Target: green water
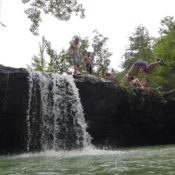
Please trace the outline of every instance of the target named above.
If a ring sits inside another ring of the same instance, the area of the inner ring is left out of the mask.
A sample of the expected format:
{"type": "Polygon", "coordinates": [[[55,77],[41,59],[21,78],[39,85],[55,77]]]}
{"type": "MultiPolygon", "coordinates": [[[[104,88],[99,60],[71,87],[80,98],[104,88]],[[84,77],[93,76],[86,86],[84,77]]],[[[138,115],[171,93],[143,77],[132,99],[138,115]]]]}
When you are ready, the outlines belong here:
{"type": "Polygon", "coordinates": [[[124,149],[106,150],[100,150],[91,148],[87,148],[81,151],[73,151],[67,152],[59,151],[61,152],[50,151],[39,153],[33,153],[10,156],[0,156],[0,175],[153,175],[151,174],[160,175],[175,175],[175,145],[170,145],[166,146],[145,147],[124,149]]]}

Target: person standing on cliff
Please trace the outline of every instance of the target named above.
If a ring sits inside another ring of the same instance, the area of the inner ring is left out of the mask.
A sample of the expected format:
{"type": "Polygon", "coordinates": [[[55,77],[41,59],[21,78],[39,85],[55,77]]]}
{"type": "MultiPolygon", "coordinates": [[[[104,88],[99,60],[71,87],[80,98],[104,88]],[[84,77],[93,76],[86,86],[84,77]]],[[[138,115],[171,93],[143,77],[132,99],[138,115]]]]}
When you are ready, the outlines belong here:
{"type": "Polygon", "coordinates": [[[75,38],[74,42],[73,43],[72,45],[71,43],[70,50],[70,51],[72,55],[74,67],[74,75],[80,73],[78,71],[81,63],[80,59],[81,57],[79,45],[79,38],[75,38]]]}
{"type": "Polygon", "coordinates": [[[83,60],[83,61],[87,74],[92,74],[92,70],[93,64],[92,58],[90,56],[90,52],[88,52],[88,56],[85,56],[83,60]]]}
{"type": "Polygon", "coordinates": [[[149,74],[152,72],[157,65],[166,66],[166,64],[165,64],[163,59],[156,59],[156,61],[152,63],[148,64],[148,63],[142,60],[137,60],[132,66],[128,72],[123,78],[123,81],[128,83],[133,80],[133,77],[136,76],[139,72],[143,72],[149,74]]]}

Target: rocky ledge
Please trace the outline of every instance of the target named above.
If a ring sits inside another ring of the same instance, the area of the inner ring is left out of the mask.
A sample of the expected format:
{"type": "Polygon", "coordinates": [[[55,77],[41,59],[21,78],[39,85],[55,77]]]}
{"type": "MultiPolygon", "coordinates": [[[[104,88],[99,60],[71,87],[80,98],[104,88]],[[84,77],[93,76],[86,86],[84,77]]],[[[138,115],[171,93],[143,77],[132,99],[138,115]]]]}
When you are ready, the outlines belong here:
{"type": "Polygon", "coordinates": [[[169,91],[170,92],[161,93],[147,89],[133,89],[121,88],[116,82],[108,80],[96,78],[91,76],[75,76],[75,82],[79,90],[80,95],[82,104],[84,108],[85,118],[88,124],[88,131],[93,138],[92,143],[100,146],[118,147],[150,145],[167,144],[171,144],[175,143],[175,114],[174,116],[175,108],[175,101],[173,97],[175,96],[175,90],[169,91]]]}

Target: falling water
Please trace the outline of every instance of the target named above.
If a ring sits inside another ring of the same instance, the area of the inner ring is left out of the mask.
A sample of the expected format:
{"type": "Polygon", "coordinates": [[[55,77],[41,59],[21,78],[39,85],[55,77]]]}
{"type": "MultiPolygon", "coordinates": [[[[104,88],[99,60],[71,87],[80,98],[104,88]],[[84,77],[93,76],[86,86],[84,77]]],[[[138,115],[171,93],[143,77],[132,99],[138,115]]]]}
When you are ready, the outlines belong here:
{"type": "Polygon", "coordinates": [[[27,149],[28,151],[37,150],[48,150],[52,149],[56,150],[61,149],[69,149],[85,147],[90,144],[90,137],[86,130],[87,126],[84,118],[83,109],[79,97],[78,89],[77,89],[72,76],[64,76],[56,74],[48,73],[34,72],[30,72],[29,79],[30,88],[29,89],[29,101],[27,118],[28,128],[28,140],[27,149]]]}

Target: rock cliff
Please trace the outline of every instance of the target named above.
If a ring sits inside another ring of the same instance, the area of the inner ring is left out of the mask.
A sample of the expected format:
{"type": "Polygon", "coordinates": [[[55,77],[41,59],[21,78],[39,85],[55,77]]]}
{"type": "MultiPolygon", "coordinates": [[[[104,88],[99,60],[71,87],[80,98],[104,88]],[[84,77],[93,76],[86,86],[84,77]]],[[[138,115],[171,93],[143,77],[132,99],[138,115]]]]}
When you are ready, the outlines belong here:
{"type": "Polygon", "coordinates": [[[80,93],[81,101],[84,108],[85,118],[89,126],[88,130],[89,134],[93,137],[92,143],[96,145],[103,146],[110,146],[114,147],[119,146],[137,146],[146,145],[167,144],[171,144],[175,143],[175,136],[174,138],[175,130],[175,101],[172,97],[173,91],[165,93],[160,93],[152,90],[146,89],[128,89],[119,87],[115,82],[109,80],[99,79],[94,77],[88,76],[76,76],[75,81],[80,93]]]}
{"type": "Polygon", "coordinates": [[[6,153],[17,152],[21,152],[25,151],[25,148],[26,142],[25,142],[27,126],[26,125],[26,115],[28,107],[28,91],[29,87],[28,78],[28,74],[26,70],[24,69],[18,69],[7,67],[0,65],[0,152],[1,154],[6,153]]]}
{"type": "MultiPolygon", "coordinates": [[[[80,99],[84,109],[85,117],[88,127],[88,132],[93,138],[92,143],[97,146],[103,147],[104,146],[118,147],[129,146],[154,145],[159,144],[175,144],[175,138],[174,136],[175,132],[175,100],[172,98],[171,93],[159,93],[143,89],[131,89],[121,88],[116,82],[88,75],[78,75],[74,77],[76,85],[79,89],[80,99]]],[[[27,128],[26,119],[26,115],[28,107],[28,97],[29,87],[27,70],[23,69],[18,69],[7,67],[0,65],[0,154],[26,152],[26,146],[27,128]]]]}

